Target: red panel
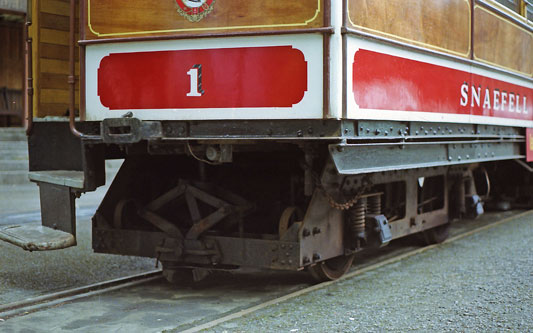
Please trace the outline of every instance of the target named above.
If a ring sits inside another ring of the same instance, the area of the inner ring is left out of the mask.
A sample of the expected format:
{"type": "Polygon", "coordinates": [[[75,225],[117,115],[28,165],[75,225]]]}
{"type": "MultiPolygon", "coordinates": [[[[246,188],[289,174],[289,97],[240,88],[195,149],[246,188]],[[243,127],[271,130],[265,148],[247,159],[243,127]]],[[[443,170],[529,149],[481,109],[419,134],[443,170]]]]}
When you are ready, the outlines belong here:
{"type": "Polygon", "coordinates": [[[527,154],[526,158],[527,162],[533,162],[533,128],[528,128],[526,131],[526,154],[527,154]]]}
{"type": "Polygon", "coordinates": [[[263,47],[144,52],[111,54],[103,58],[98,69],[98,93],[102,104],[112,110],[125,109],[214,108],[271,107],[289,107],[301,101],[307,89],[307,63],[302,52],[289,46],[263,47]]]}
{"type": "Polygon", "coordinates": [[[533,90],[525,87],[487,77],[445,67],[376,52],[360,49],[355,53],[353,68],[353,90],[356,102],[360,108],[388,110],[433,112],[457,114],[469,114],[483,116],[533,120],[533,90]]]}

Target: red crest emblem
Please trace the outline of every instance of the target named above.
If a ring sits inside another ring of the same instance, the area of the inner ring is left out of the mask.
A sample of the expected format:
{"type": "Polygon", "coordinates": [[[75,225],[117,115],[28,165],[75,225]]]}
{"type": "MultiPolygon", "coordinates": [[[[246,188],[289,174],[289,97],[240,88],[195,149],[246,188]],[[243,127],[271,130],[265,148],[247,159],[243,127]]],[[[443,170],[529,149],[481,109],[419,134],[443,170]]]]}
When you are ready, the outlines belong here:
{"type": "Polygon", "coordinates": [[[177,12],[192,22],[198,22],[209,14],[213,9],[216,0],[175,0],[177,5],[177,12]]]}

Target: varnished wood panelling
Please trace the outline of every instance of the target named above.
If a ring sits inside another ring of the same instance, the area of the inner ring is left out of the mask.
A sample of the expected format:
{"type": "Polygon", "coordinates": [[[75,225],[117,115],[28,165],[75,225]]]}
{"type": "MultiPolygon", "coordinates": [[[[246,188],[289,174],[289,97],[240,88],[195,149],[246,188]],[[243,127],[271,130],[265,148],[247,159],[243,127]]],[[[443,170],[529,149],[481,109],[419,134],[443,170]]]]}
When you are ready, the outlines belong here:
{"type": "MultiPolygon", "coordinates": [[[[42,58],[62,60],[69,61],[69,47],[66,45],[52,44],[44,43],[40,43],[40,57],[42,58]]],[[[76,62],[79,58],[79,54],[75,53],[76,62]]]]}
{"type": "MultiPolygon", "coordinates": [[[[41,69],[41,73],[64,74],[69,74],[69,63],[68,61],[53,59],[49,59],[41,58],[40,62],[42,63],[40,65],[41,69]]],[[[79,65],[77,62],[76,67],[76,75],[80,74],[79,73],[79,65]]]]}
{"type": "Polygon", "coordinates": [[[4,23],[0,22],[0,87],[7,87],[10,89],[22,89],[23,81],[24,62],[23,61],[23,49],[22,24],[12,23],[4,23]]]}
{"type": "MultiPolygon", "coordinates": [[[[69,1],[53,0],[47,0],[43,1],[39,1],[41,2],[40,12],[42,13],[55,14],[57,15],[69,17],[70,11],[70,5],[69,1]]],[[[76,16],[80,15],[77,12],[76,16]]]]}
{"type": "MultiPolygon", "coordinates": [[[[69,99],[69,94],[68,90],[52,89],[46,89],[42,88],[41,91],[41,103],[46,104],[60,104],[65,102],[63,101],[68,101],[69,99]]],[[[77,105],[79,101],[78,97],[78,94],[76,94],[76,103],[77,105]]]]}
{"type": "Polygon", "coordinates": [[[471,23],[470,18],[470,2],[466,0],[437,0],[433,1],[423,0],[348,0],[348,24],[353,28],[411,44],[425,47],[465,57],[469,56],[471,23]]]}
{"type": "MultiPolygon", "coordinates": [[[[42,89],[58,89],[67,90],[69,89],[68,80],[68,76],[69,75],[65,74],[42,73],[40,79],[40,85],[42,89]]],[[[79,87],[77,83],[76,88],[79,87]]]]}
{"type": "Polygon", "coordinates": [[[52,29],[41,28],[40,32],[41,42],[44,43],[54,44],[65,45],[69,46],[69,33],[65,31],[56,30],[52,29]]]}
{"type": "MultiPolygon", "coordinates": [[[[45,28],[63,31],[69,31],[69,17],[67,16],[63,16],[52,14],[45,13],[41,13],[40,27],[45,28]]],[[[79,25],[79,21],[77,19],[76,21],[76,27],[80,26],[79,25]]]]}
{"type": "Polygon", "coordinates": [[[67,103],[41,103],[40,106],[39,110],[39,114],[43,115],[54,116],[68,116],[68,112],[69,104],[67,103]]]}
{"type": "Polygon", "coordinates": [[[504,18],[484,8],[476,6],[474,12],[474,59],[501,67],[533,77],[533,33],[512,23],[504,18]]]}
{"type": "MultiPolygon", "coordinates": [[[[36,84],[35,104],[36,117],[55,116],[64,116],[68,108],[69,98],[69,87],[68,83],[69,67],[69,24],[70,4],[69,0],[47,0],[38,2],[38,6],[34,11],[34,22],[32,33],[34,40],[34,76],[36,84]]],[[[76,62],[76,79],[79,80],[79,64],[76,62]]],[[[78,50],[75,51],[77,61],[79,59],[78,50]]],[[[78,104],[79,94],[77,90],[76,95],[78,104]]],[[[76,24],[76,32],[78,28],[78,24],[76,24]]],[[[78,90],[79,83],[76,87],[78,90]]]]}
{"type": "Polygon", "coordinates": [[[87,38],[140,36],[148,34],[172,34],[202,32],[222,32],[240,30],[256,30],[261,29],[270,30],[283,29],[314,28],[323,26],[323,6],[324,0],[308,0],[290,1],[268,0],[215,0],[212,12],[198,22],[191,22],[177,12],[176,0],[161,0],[155,1],[131,0],[126,3],[120,0],[86,0],[88,17],[87,38]]]}

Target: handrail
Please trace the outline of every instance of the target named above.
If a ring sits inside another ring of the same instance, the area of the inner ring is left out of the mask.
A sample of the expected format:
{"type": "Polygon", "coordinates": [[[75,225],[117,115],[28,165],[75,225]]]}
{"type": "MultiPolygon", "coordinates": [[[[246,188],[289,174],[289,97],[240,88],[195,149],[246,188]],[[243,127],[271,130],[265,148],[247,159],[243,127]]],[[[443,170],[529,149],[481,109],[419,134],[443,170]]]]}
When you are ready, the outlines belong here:
{"type": "Polygon", "coordinates": [[[34,95],[33,86],[33,63],[32,58],[33,54],[32,49],[32,39],[29,35],[29,30],[32,23],[32,0],[27,0],[27,10],[25,26],[24,32],[26,39],[26,52],[25,57],[27,69],[26,86],[26,111],[25,109],[26,117],[26,127],[25,131],[27,136],[30,136],[33,128],[33,93],[34,95]]]}
{"type": "Polygon", "coordinates": [[[76,0],[70,0],[70,28],[69,55],[69,74],[68,78],[69,90],[69,95],[70,99],[69,104],[69,127],[72,134],[77,137],[81,139],[100,139],[100,136],[90,135],[85,134],[76,129],[75,118],[75,84],[76,80],[75,73],[75,45],[76,41],[75,34],[75,16],[76,12],[75,10],[76,0]]]}

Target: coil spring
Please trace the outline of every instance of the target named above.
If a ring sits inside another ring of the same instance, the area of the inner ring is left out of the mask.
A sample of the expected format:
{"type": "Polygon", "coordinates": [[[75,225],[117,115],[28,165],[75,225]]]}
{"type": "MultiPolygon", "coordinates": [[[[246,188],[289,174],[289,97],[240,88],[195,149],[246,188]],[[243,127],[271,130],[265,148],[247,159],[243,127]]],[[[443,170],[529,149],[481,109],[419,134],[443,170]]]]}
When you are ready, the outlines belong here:
{"type": "Polygon", "coordinates": [[[369,198],[368,199],[368,203],[367,212],[368,214],[379,215],[381,214],[381,208],[382,210],[381,203],[381,195],[378,194],[369,198]]]}
{"type": "Polygon", "coordinates": [[[365,224],[366,208],[367,202],[366,198],[360,198],[355,205],[348,210],[348,214],[349,230],[351,235],[353,239],[365,239],[365,224]]]}

